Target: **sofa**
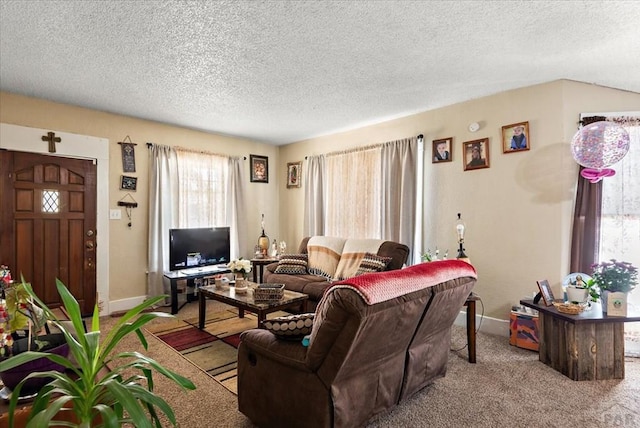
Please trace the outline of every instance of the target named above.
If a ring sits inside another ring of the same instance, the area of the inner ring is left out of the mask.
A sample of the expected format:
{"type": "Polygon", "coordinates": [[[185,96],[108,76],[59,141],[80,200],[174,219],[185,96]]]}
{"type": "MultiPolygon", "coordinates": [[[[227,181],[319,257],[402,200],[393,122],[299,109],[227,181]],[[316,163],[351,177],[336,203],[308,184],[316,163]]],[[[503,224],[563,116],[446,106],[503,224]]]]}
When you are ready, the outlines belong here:
{"type": "Polygon", "coordinates": [[[305,311],[314,311],[326,289],[336,280],[346,279],[343,277],[357,275],[361,264],[372,267],[367,271],[371,271],[375,268],[380,268],[384,271],[400,269],[406,263],[409,253],[409,247],[398,242],[370,239],[348,239],[332,237],[316,236],[304,238],[300,243],[297,254],[282,256],[280,261],[265,266],[262,282],[267,283],[283,283],[288,290],[304,293],[309,296],[306,306],[305,311]],[[291,262],[291,269],[286,269],[283,263],[291,262]]]}
{"type": "Polygon", "coordinates": [[[241,333],[238,351],[238,408],[258,427],[357,427],[365,425],[372,417],[393,408],[446,373],[450,344],[451,326],[476,282],[476,270],[470,265],[460,260],[445,260],[415,265],[404,269],[362,275],[332,284],[318,304],[307,346],[299,340],[285,340],[266,329],[252,329],[241,333]]]}

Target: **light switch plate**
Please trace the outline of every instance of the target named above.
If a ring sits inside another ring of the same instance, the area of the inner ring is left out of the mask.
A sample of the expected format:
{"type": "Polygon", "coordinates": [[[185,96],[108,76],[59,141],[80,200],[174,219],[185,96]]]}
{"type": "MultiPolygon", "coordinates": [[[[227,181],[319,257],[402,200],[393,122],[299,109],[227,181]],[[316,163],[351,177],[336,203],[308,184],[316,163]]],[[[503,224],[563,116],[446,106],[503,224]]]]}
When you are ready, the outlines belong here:
{"type": "Polygon", "coordinates": [[[121,218],[121,210],[119,209],[111,209],[110,212],[110,217],[108,217],[112,220],[120,220],[121,218]]]}

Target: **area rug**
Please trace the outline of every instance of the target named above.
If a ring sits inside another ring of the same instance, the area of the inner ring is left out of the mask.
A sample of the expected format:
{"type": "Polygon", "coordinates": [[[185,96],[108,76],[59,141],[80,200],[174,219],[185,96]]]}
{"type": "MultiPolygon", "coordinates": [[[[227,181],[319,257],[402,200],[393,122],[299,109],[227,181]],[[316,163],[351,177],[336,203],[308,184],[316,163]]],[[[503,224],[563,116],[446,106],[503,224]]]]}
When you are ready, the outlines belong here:
{"type": "MultiPolygon", "coordinates": [[[[256,328],[258,324],[256,315],[246,312],[244,318],[239,318],[237,309],[231,307],[230,309],[211,313],[207,315],[204,330],[199,330],[198,325],[198,317],[182,319],[170,319],[147,327],[144,329],[178,352],[186,359],[217,381],[227,389],[237,395],[237,351],[240,333],[249,329],[256,328]]],[[[289,315],[285,312],[281,313],[276,312],[271,316],[289,315]]]]}

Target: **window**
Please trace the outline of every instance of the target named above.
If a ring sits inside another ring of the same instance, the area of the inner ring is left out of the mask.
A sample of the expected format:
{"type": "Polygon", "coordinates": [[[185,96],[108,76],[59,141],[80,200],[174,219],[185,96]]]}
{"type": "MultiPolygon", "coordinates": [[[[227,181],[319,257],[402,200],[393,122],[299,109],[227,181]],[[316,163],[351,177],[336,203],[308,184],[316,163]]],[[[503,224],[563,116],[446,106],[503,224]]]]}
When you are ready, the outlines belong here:
{"type": "Polygon", "coordinates": [[[227,181],[229,175],[228,158],[220,155],[201,153],[176,149],[178,177],[178,227],[203,227],[227,225],[227,199],[226,195],[227,181]]]}
{"type": "Polygon", "coordinates": [[[43,190],[42,199],[42,209],[43,213],[59,213],[59,192],[55,190],[43,190]]]}

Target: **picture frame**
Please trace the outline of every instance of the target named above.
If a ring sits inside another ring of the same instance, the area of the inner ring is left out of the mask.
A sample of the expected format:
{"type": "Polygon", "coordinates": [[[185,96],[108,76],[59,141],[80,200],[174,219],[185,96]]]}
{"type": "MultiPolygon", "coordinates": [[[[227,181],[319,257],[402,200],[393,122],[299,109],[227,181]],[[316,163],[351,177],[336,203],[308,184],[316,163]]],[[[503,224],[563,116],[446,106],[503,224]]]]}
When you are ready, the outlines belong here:
{"type": "Polygon", "coordinates": [[[529,122],[519,122],[502,127],[502,135],[503,153],[511,153],[524,151],[528,151],[530,148],[531,142],[529,130],[529,122]]]}
{"type": "Polygon", "coordinates": [[[293,162],[287,163],[287,188],[297,188],[301,187],[301,181],[302,161],[297,162],[293,162]]]}
{"type": "Polygon", "coordinates": [[[121,178],[121,183],[120,188],[121,190],[125,190],[136,191],[137,189],[137,177],[122,175],[121,178]]]}
{"type": "Polygon", "coordinates": [[[548,280],[538,280],[537,284],[545,306],[552,306],[555,300],[551,287],[548,280]]]}
{"type": "Polygon", "coordinates": [[[447,137],[447,138],[432,140],[432,163],[452,162],[453,137],[447,137]]]}
{"type": "Polygon", "coordinates": [[[490,167],[489,148],[489,138],[468,141],[463,143],[463,165],[465,171],[472,170],[481,169],[490,167]]]}
{"type": "Polygon", "coordinates": [[[250,175],[250,182],[268,183],[269,179],[268,162],[268,157],[266,156],[255,155],[251,154],[250,157],[250,166],[251,170],[250,175]]]}

